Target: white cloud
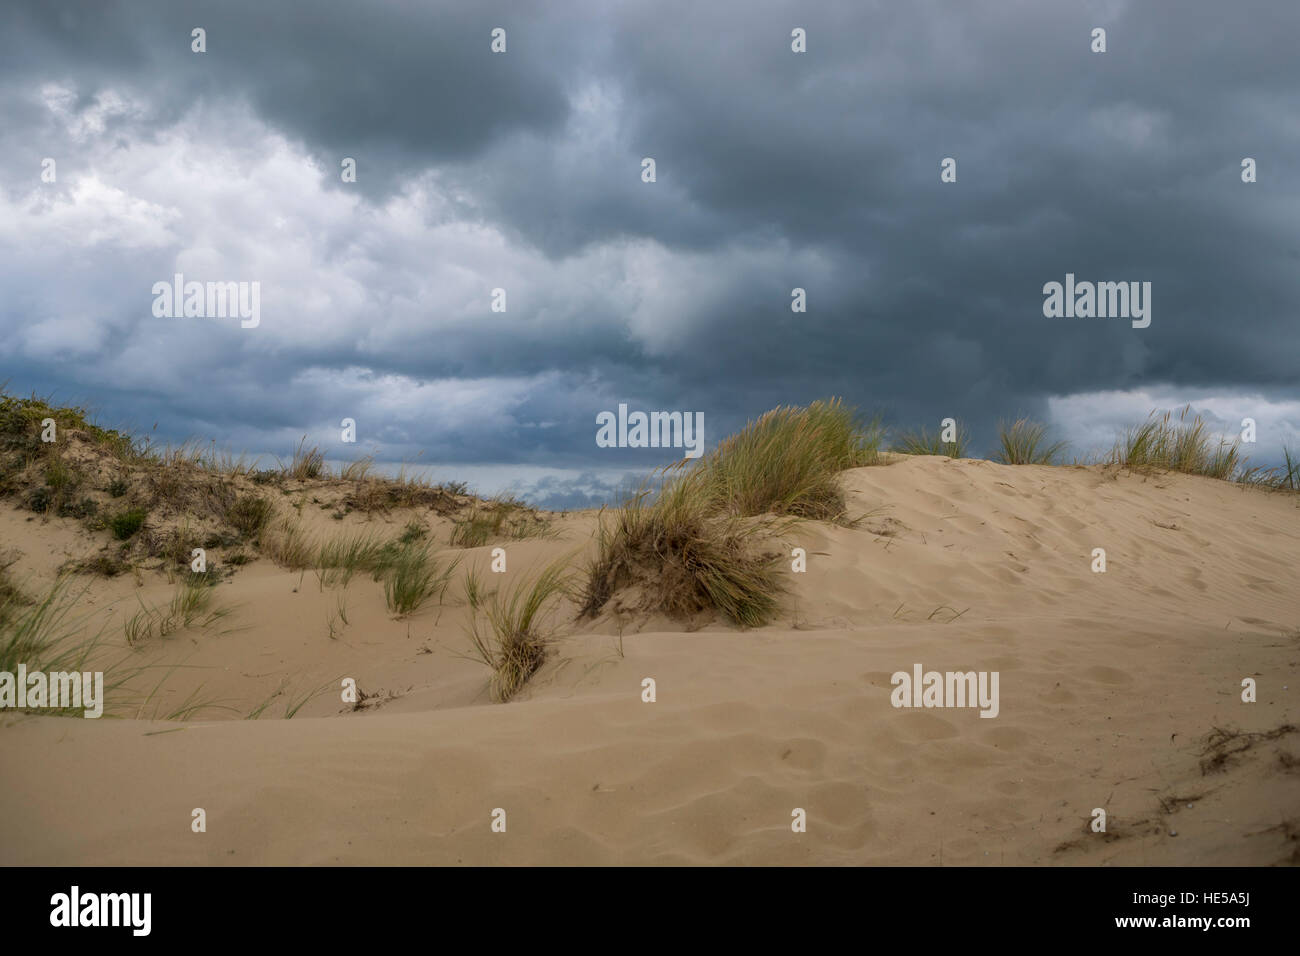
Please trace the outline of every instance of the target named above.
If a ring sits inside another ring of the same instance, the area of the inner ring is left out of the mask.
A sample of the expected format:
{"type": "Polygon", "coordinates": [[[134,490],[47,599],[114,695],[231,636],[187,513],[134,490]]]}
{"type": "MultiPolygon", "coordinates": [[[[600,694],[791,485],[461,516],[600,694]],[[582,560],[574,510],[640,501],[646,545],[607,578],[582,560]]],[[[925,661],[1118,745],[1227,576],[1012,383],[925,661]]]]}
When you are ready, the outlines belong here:
{"type": "Polygon", "coordinates": [[[1190,404],[1190,414],[1200,414],[1215,433],[1230,440],[1240,435],[1244,418],[1253,418],[1257,425],[1257,443],[1243,446],[1243,451],[1255,464],[1279,460],[1283,446],[1300,450],[1300,399],[1273,399],[1258,393],[1213,392],[1166,387],[1154,387],[1144,389],[1082,393],[1048,398],[1050,420],[1078,451],[1103,451],[1110,448],[1118,435],[1128,428],[1143,421],[1154,411],[1172,411],[1176,414],[1190,404]]]}

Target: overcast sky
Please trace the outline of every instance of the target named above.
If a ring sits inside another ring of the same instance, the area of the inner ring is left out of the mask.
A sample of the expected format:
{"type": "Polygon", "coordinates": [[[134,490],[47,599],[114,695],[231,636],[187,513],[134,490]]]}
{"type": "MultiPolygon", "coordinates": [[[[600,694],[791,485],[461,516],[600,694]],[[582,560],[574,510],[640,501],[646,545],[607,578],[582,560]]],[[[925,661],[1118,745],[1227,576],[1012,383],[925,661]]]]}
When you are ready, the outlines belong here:
{"type": "Polygon", "coordinates": [[[1300,4],[1290,2],[1011,0],[983,3],[728,0],[436,2],[4,0],[0,31],[0,383],[94,406],[102,422],[241,451],[286,455],[304,433],[338,460],[373,451],[382,461],[416,461],[489,492],[511,487],[544,506],[574,507],[602,501],[621,477],[680,457],[669,450],[597,448],[596,414],[618,408],[703,412],[708,444],[769,408],[835,394],[900,428],[960,418],[978,455],[991,450],[997,420],[1029,415],[1049,422],[1083,454],[1154,409],[1190,403],[1224,430],[1257,419],[1256,463],[1300,445],[1300,58],[1300,4]],[[1080,280],[1151,282],[1151,326],[1136,330],[1127,319],[1045,318],[1043,286],[1070,273],[1080,280]],[[259,282],[260,325],[243,329],[237,319],[155,317],[153,285],[180,272],[189,280],[259,282]],[[342,418],[357,420],[357,445],[340,443],[342,418]],[[957,160],[957,182],[940,182],[943,158],[957,160]],[[1256,160],[1258,182],[1242,183],[1242,158],[1256,160]],[[806,289],[807,313],[791,312],[793,288],[806,289]],[[506,313],[491,312],[492,289],[506,289],[506,313]],[[792,29],[806,29],[807,53],[792,52],[792,29]],[[357,182],[342,182],[343,158],[356,159],[357,182]],[[655,158],[656,182],[642,182],[642,158],[655,158]],[[1106,53],[1091,52],[1095,27],[1106,29],[1106,53]],[[206,53],[192,52],[193,28],[206,30],[206,53]],[[491,51],[495,27],[506,30],[506,52],[491,51]],[[56,181],[41,181],[44,159],[55,159],[56,181]]]}

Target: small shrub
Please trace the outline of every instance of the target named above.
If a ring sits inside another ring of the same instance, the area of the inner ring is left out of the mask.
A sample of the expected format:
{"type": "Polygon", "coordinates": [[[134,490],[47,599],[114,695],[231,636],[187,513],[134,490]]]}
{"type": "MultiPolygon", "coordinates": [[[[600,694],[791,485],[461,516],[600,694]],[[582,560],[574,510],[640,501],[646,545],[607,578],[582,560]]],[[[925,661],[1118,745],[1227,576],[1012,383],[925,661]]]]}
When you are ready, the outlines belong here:
{"type": "Polygon", "coordinates": [[[79,486],[82,480],[82,476],[79,472],[60,457],[52,456],[48,461],[45,468],[45,477],[46,483],[55,494],[60,497],[74,492],[79,486]]]}
{"type": "Polygon", "coordinates": [[[228,548],[240,544],[242,540],[241,536],[218,530],[210,532],[203,538],[202,545],[205,549],[228,548]]]}
{"type": "Polygon", "coordinates": [[[146,511],[140,507],[122,511],[110,517],[107,522],[108,527],[115,538],[119,540],[125,540],[136,534],[143,526],[146,516],[146,511]]]}
{"type": "Polygon", "coordinates": [[[42,514],[49,512],[54,500],[54,495],[48,487],[40,486],[28,492],[25,501],[26,507],[35,513],[42,514]]]}
{"type": "Polygon", "coordinates": [[[238,496],[228,510],[225,517],[228,524],[246,538],[254,537],[265,527],[273,511],[273,507],[269,500],[258,495],[246,494],[238,496]]]}
{"type": "Polygon", "coordinates": [[[77,501],[71,501],[60,504],[56,513],[61,517],[82,518],[92,518],[98,513],[98,505],[96,501],[88,497],[84,497],[77,501]]]}
{"type": "Polygon", "coordinates": [[[152,549],[175,565],[189,566],[192,559],[192,551],[199,546],[199,538],[197,533],[190,528],[187,522],[163,535],[152,549]]]}

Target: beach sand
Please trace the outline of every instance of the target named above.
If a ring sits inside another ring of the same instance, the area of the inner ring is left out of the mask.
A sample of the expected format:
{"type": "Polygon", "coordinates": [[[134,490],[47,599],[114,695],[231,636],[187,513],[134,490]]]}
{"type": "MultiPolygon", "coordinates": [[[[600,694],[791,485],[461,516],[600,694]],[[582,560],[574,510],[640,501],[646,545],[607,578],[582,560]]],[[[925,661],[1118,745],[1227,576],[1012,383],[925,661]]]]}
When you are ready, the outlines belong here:
{"type": "MultiPolygon", "coordinates": [[[[485,666],[472,659],[460,581],[468,565],[501,587],[567,554],[578,564],[593,552],[594,511],[553,516],[556,536],[443,551],[466,559],[445,599],[398,620],[386,609],[381,585],[360,574],[343,590],[259,558],[217,586],[222,621],[127,649],[122,622],[144,604],[164,603],[175,589],[159,574],[84,579],[82,607],[126,660],[151,667],[133,690],[167,679],[139,718],[87,720],[6,712],[0,719],[0,864],[447,864],[1212,865],[1293,863],[1300,859],[1300,722],[1300,508],[1295,497],[1177,473],[1145,476],[1098,466],[1005,466],[986,461],[920,457],[844,473],[850,513],[867,515],[855,528],[807,521],[784,533],[785,549],[806,549],[807,572],[786,574],[781,619],[756,630],[611,611],[580,622],[566,602],[547,619],[557,635],[547,662],[513,702],[490,701],[485,666]],[[999,672],[999,715],[989,720],[971,708],[894,708],[891,674],[924,670],[999,672]],[[219,706],[185,721],[150,720],[194,694],[219,706]],[[369,695],[359,709],[339,698],[345,676],[369,695]],[[493,546],[507,549],[508,573],[486,573],[493,546]],[[1242,679],[1257,681],[1257,702],[1242,702],[1242,679]],[[1095,807],[1107,811],[1106,833],[1090,829],[1095,807]],[[1106,549],[1106,573],[1092,571],[1094,547],[1106,549]],[[191,831],[193,809],[205,810],[206,832],[191,831]],[[806,812],[806,833],[791,829],[795,809],[806,812]],[[643,702],[643,679],[654,679],[656,701],[643,702]],[[290,720],[285,709],[323,686],[290,720]],[[492,830],[494,810],[505,810],[505,833],[492,830]],[[269,699],[259,719],[242,718],[269,699]],[[342,599],[349,623],[334,620],[342,599]]],[[[5,507],[0,513],[0,541],[20,555],[11,572],[35,585],[52,581],[59,565],[100,546],[81,526],[5,507]]],[[[331,521],[325,506],[302,509],[320,533],[367,526],[395,535],[414,514],[446,543],[450,520],[419,509],[331,521]]]]}

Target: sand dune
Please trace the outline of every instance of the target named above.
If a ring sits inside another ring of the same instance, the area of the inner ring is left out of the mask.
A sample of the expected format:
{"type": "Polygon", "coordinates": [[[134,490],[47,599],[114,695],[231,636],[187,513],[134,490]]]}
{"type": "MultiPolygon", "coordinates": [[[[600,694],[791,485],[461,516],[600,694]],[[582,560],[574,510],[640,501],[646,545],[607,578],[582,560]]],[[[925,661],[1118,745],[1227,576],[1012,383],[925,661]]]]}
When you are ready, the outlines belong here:
{"type": "MultiPolygon", "coordinates": [[[[217,588],[231,614],[212,629],[181,632],[124,653],[168,675],[154,712],[196,693],[222,706],[183,722],[142,719],[82,720],[6,713],[0,739],[0,864],[97,864],[1273,864],[1300,860],[1300,724],[1294,703],[1300,660],[1300,512],[1296,498],[1180,474],[1145,477],[1099,467],[1004,466],[985,461],[920,457],[845,473],[850,512],[868,515],[856,528],[806,521],[785,534],[785,547],[807,549],[807,573],[787,573],[781,622],[753,630],[611,613],[575,624],[572,604],[553,615],[558,640],[546,665],[512,703],[489,702],[485,667],[469,658],[468,611],[454,584],[444,603],[394,621],[379,586],[362,575],[340,590],[258,559],[217,588]],[[998,671],[1001,709],[992,720],[969,708],[921,709],[891,707],[891,674],[919,665],[939,671],[998,671]],[[348,675],[370,696],[360,710],[341,702],[336,687],[348,675]],[[284,720],[289,703],[323,685],[331,687],[284,720]],[[1258,702],[1241,702],[1244,677],[1258,681],[1258,702]],[[328,633],[342,594],[350,623],[328,633]],[[1108,811],[1107,833],[1088,829],[1097,807],[1108,811]],[[207,832],[190,832],[193,808],[206,810],[207,832]],[[1107,572],[1091,571],[1093,548],[1106,549],[1107,572]],[[806,810],[807,832],[791,832],[793,809],[806,810]],[[494,809],[506,810],[506,833],[491,831],[494,809]],[[656,681],[657,701],[641,701],[645,677],[656,681]],[[239,719],[270,698],[259,720],[239,719]]],[[[15,568],[35,582],[93,546],[75,525],[6,509],[0,515],[0,539],[22,553],[15,568]]],[[[557,537],[508,542],[508,582],[561,556],[590,554],[595,514],[556,516],[557,537]]],[[[161,577],[88,579],[87,604],[114,640],[138,602],[164,601],[172,588],[161,577]]],[[[449,523],[431,512],[396,510],[372,523],[391,533],[416,514],[445,542],[449,523]]],[[[336,523],[322,514],[310,519],[323,530],[367,526],[358,513],[336,523]]],[[[465,565],[486,568],[492,545],[465,550],[465,565]]]]}

